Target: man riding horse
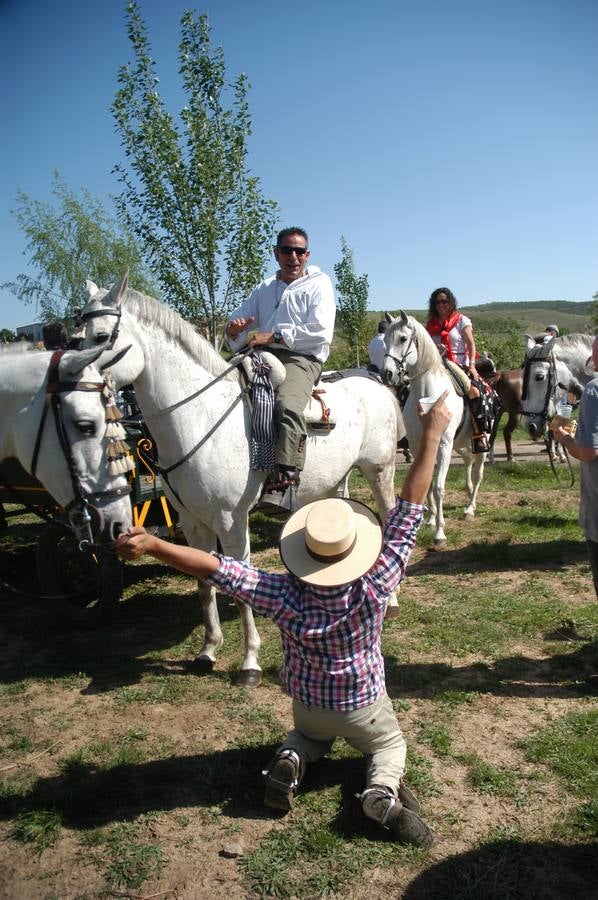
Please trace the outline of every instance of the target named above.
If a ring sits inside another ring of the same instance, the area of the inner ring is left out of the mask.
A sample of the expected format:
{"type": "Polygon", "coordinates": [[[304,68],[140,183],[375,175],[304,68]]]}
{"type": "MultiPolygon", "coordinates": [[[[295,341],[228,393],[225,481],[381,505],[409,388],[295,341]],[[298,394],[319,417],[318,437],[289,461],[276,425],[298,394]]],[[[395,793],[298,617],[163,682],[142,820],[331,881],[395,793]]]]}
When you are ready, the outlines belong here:
{"type": "Polygon", "coordinates": [[[235,352],[245,344],[253,348],[266,348],[285,365],[286,378],[277,391],[274,414],[278,435],[276,458],[277,470],[270,473],[263,492],[284,491],[291,485],[298,485],[305,461],[306,427],[304,411],[330,351],[336,312],[333,289],[330,278],[316,267],[306,265],[310,255],[307,232],[298,226],[280,230],[273,253],[279,265],[278,272],[261,283],[231,316],[225,331],[230,346],[235,352]],[[246,330],[253,325],[257,331],[247,340],[246,330]]]}

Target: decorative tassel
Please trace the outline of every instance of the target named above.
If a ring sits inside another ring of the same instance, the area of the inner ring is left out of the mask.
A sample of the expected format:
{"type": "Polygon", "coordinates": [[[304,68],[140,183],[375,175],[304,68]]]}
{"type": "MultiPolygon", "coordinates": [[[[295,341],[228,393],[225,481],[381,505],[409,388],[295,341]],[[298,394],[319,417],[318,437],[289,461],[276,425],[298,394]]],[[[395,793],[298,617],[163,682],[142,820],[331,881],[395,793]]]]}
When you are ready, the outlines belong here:
{"type": "Polygon", "coordinates": [[[123,440],[126,438],[126,434],[125,430],[123,426],[120,422],[115,420],[111,420],[106,423],[106,436],[110,439],[118,439],[123,440]]]}
{"type": "Polygon", "coordinates": [[[121,412],[118,408],[113,399],[110,403],[108,400],[106,406],[105,417],[107,422],[113,421],[117,421],[123,418],[123,416],[121,412]]]}

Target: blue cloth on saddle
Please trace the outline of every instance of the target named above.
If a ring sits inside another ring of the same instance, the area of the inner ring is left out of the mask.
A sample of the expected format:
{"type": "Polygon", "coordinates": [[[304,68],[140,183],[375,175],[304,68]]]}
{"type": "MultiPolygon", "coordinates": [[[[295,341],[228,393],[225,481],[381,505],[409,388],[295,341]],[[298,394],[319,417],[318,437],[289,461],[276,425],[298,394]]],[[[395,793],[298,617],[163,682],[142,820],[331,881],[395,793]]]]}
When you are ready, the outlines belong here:
{"type": "Polygon", "coordinates": [[[274,418],[274,391],[269,377],[271,368],[263,359],[260,353],[254,352],[249,354],[254,375],[252,386],[252,407],[250,449],[250,465],[252,470],[272,470],[276,464],[277,430],[274,418]]]}

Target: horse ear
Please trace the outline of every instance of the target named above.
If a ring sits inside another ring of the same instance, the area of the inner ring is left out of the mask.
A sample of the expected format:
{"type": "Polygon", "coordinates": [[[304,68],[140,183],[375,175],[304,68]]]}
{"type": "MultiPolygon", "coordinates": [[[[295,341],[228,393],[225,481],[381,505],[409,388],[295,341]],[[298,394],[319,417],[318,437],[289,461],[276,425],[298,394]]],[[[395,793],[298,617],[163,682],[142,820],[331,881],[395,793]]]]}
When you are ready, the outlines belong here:
{"type": "Polygon", "coordinates": [[[133,344],[129,344],[117,351],[105,351],[101,361],[100,360],[99,368],[100,372],[103,372],[111,366],[120,361],[128,352],[131,348],[133,344]]]}
{"type": "Polygon", "coordinates": [[[535,341],[533,337],[528,334],[524,334],[524,338],[526,347],[526,353],[530,353],[533,348],[537,346],[535,341]]]}
{"type": "Polygon", "coordinates": [[[408,323],[408,317],[406,313],[402,310],[400,310],[400,320],[402,325],[407,325],[408,323]]]}
{"type": "Polygon", "coordinates": [[[103,351],[102,347],[93,347],[88,349],[77,351],[67,351],[62,357],[59,365],[61,376],[74,376],[83,370],[86,366],[90,365],[97,360],[103,351]]]}
{"type": "Polygon", "coordinates": [[[127,270],[120,282],[115,283],[111,288],[108,294],[104,299],[105,302],[115,307],[119,305],[125,297],[128,286],[129,271],[127,270]]]}
{"type": "Polygon", "coordinates": [[[385,312],[385,319],[388,324],[390,324],[394,321],[395,321],[393,317],[389,312],[385,312]]]}
{"type": "Polygon", "coordinates": [[[91,280],[87,279],[86,282],[86,290],[88,298],[91,301],[96,294],[98,293],[99,289],[97,285],[91,280]]]}

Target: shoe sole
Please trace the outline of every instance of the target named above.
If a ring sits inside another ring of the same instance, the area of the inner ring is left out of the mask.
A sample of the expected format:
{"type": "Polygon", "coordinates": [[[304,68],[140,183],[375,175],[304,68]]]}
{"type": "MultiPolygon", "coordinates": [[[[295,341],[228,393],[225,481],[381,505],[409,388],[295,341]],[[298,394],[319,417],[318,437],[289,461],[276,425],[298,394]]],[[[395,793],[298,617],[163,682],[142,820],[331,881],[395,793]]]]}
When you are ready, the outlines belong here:
{"type": "Polygon", "coordinates": [[[411,844],[428,850],[434,844],[434,835],[419,815],[410,810],[406,807],[403,807],[397,818],[391,826],[391,830],[399,842],[411,844]]]}

